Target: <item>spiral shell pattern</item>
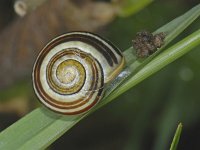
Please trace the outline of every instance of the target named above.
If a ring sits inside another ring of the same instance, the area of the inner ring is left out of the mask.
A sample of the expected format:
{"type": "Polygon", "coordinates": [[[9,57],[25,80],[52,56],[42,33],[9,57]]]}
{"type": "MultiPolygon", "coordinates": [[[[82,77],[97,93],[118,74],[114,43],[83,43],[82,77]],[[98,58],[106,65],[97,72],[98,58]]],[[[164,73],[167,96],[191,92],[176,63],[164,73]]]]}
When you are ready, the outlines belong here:
{"type": "Polygon", "coordinates": [[[35,92],[41,102],[48,108],[56,112],[63,114],[70,115],[79,114],[85,112],[95,105],[101,98],[103,94],[104,85],[109,82],[118,75],[123,67],[124,63],[124,58],[120,51],[113,44],[106,40],[98,36],[91,33],[85,32],[72,32],[63,35],[51,41],[40,53],[34,65],[33,72],[33,84],[35,92]]]}

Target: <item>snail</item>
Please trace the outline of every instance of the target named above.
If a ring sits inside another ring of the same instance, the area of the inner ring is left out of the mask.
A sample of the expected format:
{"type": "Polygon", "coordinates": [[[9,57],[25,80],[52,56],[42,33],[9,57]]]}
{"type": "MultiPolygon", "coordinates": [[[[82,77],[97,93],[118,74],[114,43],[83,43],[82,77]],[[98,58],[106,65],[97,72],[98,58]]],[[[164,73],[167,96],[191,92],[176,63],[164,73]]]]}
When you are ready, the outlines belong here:
{"type": "Polygon", "coordinates": [[[52,110],[58,113],[69,115],[76,115],[81,114],[88,111],[96,104],[100,101],[104,93],[104,89],[105,85],[109,84],[121,71],[125,63],[125,59],[120,50],[116,47],[110,42],[104,39],[99,36],[92,33],[84,32],[71,32],[60,36],[54,39],[43,48],[39,54],[34,65],[32,74],[34,90],[39,100],[43,105],[52,110]]]}

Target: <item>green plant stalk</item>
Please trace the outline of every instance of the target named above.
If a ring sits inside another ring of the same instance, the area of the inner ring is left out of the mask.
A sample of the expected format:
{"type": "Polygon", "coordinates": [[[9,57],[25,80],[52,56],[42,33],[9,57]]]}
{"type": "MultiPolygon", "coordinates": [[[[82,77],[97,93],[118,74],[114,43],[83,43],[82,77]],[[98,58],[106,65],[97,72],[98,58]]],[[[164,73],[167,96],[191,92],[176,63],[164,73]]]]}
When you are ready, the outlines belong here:
{"type": "Polygon", "coordinates": [[[182,123],[179,123],[179,124],[176,130],[173,140],[171,144],[170,150],[176,150],[179,142],[180,137],[182,130],[182,123]]]}
{"type": "Polygon", "coordinates": [[[161,69],[175,60],[187,53],[192,49],[198,45],[200,44],[200,30],[198,30],[192,34],[184,39],[173,46],[166,50],[162,53],[156,57],[149,63],[137,73],[127,81],[121,86],[111,93],[108,99],[110,99],[107,101],[114,99],[137,84],[161,69]]]}

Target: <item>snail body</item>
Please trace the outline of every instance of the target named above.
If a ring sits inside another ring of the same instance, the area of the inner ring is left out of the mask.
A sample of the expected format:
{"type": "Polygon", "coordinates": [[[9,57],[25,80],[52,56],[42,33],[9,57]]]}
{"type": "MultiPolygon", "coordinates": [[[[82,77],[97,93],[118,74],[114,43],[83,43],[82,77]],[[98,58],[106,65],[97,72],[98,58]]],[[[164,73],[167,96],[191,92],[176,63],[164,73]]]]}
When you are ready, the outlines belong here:
{"type": "Polygon", "coordinates": [[[38,56],[34,65],[33,72],[33,85],[35,92],[41,103],[42,103],[48,108],[56,112],[63,114],[70,115],[79,114],[87,111],[95,105],[100,100],[103,95],[104,91],[104,86],[115,78],[119,73],[122,69],[124,65],[124,58],[122,54],[119,49],[115,47],[112,43],[94,34],[86,32],[73,32],[62,35],[53,40],[45,46],[38,56]]]}

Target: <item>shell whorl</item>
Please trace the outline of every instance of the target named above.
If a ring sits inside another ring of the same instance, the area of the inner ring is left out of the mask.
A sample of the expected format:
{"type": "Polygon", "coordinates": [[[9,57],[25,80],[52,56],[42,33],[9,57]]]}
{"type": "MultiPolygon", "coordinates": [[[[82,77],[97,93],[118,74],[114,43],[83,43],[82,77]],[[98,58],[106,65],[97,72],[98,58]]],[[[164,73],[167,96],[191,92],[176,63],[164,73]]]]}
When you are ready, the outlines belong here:
{"type": "Polygon", "coordinates": [[[118,75],[122,68],[124,64],[124,58],[120,51],[111,43],[100,37],[91,33],[83,32],[72,32],[63,35],[53,40],[48,44],[44,48],[40,53],[34,65],[33,72],[33,84],[35,92],[41,102],[47,107],[56,112],[68,115],[79,114],[85,112],[95,105],[101,98],[103,94],[104,85],[110,81],[118,75]]]}

